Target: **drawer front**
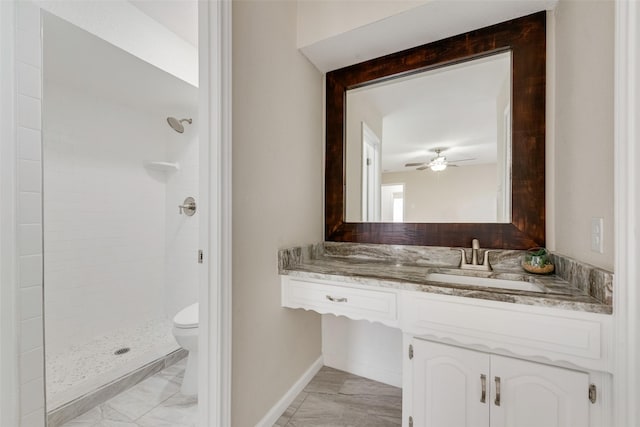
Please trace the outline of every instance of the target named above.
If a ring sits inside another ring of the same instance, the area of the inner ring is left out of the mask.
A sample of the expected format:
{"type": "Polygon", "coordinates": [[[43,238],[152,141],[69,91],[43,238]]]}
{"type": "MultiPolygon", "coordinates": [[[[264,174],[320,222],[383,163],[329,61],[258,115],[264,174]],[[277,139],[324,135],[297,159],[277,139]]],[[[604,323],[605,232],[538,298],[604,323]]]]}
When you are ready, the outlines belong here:
{"type": "Polygon", "coordinates": [[[535,313],[525,307],[518,306],[495,308],[471,304],[467,301],[457,302],[446,302],[434,300],[425,295],[402,295],[402,329],[407,333],[419,336],[453,340],[464,345],[476,345],[496,349],[503,349],[519,355],[532,357],[541,356],[553,361],[566,361],[592,369],[608,371],[606,354],[603,350],[602,332],[603,323],[594,319],[571,318],[554,312],[544,313],[535,313]]]}
{"type": "Polygon", "coordinates": [[[345,286],[287,278],[283,278],[283,295],[282,302],[283,306],[291,308],[302,308],[319,312],[319,313],[341,315],[354,319],[376,321],[391,325],[395,325],[397,321],[397,296],[395,292],[356,288],[345,286]]]}

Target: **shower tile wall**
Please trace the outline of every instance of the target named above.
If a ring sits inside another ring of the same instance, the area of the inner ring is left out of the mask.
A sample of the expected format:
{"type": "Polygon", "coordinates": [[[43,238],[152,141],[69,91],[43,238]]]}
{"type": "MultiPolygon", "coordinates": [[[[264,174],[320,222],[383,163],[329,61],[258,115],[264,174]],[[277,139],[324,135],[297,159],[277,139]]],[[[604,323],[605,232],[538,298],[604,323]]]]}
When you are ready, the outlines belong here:
{"type": "Polygon", "coordinates": [[[19,302],[18,313],[20,340],[18,377],[20,389],[19,402],[21,427],[42,427],[44,423],[44,387],[42,313],[42,243],[41,233],[42,227],[41,204],[41,127],[40,123],[42,90],[40,78],[41,69],[40,8],[30,1],[20,0],[17,4],[16,60],[15,67],[18,94],[17,101],[17,144],[18,162],[17,166],[18,206],[16,221],[18,230],[18,274],[17,281],[19,302]]]}
{"type": "Polygon", "coordinates": [[[196,262],[198,245],[198,237],[200,210],[197,210],[195,216],[178,215],[178,207],[188,195],[194,197],[199,208],[201,208],[198,190],[198,178],[199,150],[197,126],[197,113],[179,112],[195,119],[192,125],[186,124],[184,134],[179,134],[167,126],[166,131],[170,133],[167,148],[167,159],[180,165],[180,171],[169,174],[167,178],[166,201],[166,260],[165,309],[170,319],[181,309],[197,301],[198,295],[198,271],[196,262]]]}
{"type": "Polygon", "coordinates": [[[114,330],[164,316],[165,214],[165,177],[148,171],[143,166],[146,161],[164,159],[166,151],[166,128],[163,117],[130,108],[113,101],[50,83],[45,79],[44,126],[44,209],[46,338],[47,353],[56,353],[70,346],[114,330]]]}

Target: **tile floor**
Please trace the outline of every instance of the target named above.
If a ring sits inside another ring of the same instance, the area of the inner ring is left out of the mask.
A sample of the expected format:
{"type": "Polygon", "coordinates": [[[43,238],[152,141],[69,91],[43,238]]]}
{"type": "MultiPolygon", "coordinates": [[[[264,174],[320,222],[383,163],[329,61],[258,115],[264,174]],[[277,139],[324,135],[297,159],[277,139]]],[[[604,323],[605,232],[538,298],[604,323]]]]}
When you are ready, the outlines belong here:
{"type": "MultiPolygon", "coordinates": [[[[327,367],[323,367],[274,425],[274,427],[391,427],[401,426],[402,394],[401,389],[380,383],[327,367]]],[[[179,391],[180,383],[184,370],[186,360],[182,360],[90,411],[66,423],[61,427],[195,427],[197,415],[197,397],[184,397],[179,391]]]]}
{"type": "Polygon", "coordinates": [[[327,367],[323,367],[274,425],[274,427],[384,427],[401,426],[402,398],[402,389],[380,383],[327,367]]]}
{"type": "Polygon", "coordinates": [[[161,371],[86,413],[66,423],[61,427],[195,427],[197,418],[197,396],[188,397],[183,395],[179,391],[187,359],[184,359],[161,371]]]}
{"type": "Polygon", "coordinates": [[[123,376],[132,371],[172,352],[179,348],[172,333],[172,319],[154,319],[133,327],[123,328],[72,346],[59,352],[47,351],[46,358],[46,386],[48,409],[53,410],[123,376]],[[123,347],[128,347],[131,351],[114,357],[114,351],[123,347]]]}

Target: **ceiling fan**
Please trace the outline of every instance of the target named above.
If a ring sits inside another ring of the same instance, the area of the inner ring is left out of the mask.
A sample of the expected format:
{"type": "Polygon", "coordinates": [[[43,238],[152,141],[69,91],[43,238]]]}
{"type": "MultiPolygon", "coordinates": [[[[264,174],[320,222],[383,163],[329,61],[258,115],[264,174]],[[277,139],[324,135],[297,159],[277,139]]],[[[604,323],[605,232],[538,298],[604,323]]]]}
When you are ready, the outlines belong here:
{"type": "Polygon", "coordinates": [[[434,150],[437,155],[431,161],[427,162],[406,163],[404,167],[416,167],[416,170],[423,170],[430,169],[435,172],[443,171],[448,167],[459,167],[455,163],[466,161],[475,160],[474,158],[463,159],[452,161],[447,161],[446,157],[440,154],[446,149],[439,148],[434,150]]]}

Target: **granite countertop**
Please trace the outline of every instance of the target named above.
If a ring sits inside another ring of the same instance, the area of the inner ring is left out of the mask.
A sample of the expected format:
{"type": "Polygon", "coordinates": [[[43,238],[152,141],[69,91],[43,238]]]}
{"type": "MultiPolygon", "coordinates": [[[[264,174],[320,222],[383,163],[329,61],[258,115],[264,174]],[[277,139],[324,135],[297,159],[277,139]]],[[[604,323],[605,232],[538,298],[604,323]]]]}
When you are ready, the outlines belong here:
{"type": "Polygon", "coordinates": [[[557,275],[536,275],[527,273],[518,265],[522,251],[492,251],[489,257],[494,271],[459,270],[458,266],[460,259],[459,249],[452,248],[414,247],[333,243],[326,242],[316,245],[286,249],[279,251],[279,273],[299,278],[332,280],[353,284],[424,292],[521,304],[551,307],[570,310],[612,314],[612,274],[605,271],[556,254],[554,258],[557,275]],[[542,288],[541,292],[466,285],[427,280],[428,273],[442,273],[450,275],[481,277],[512,280],[532,283],[542,288]]]}

